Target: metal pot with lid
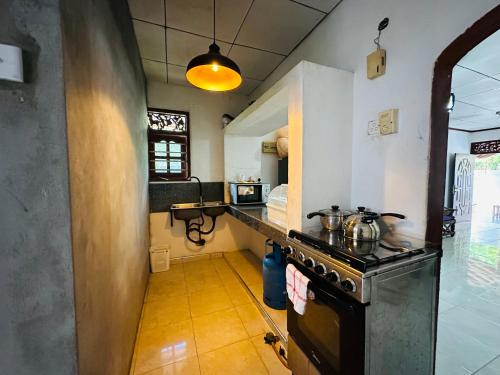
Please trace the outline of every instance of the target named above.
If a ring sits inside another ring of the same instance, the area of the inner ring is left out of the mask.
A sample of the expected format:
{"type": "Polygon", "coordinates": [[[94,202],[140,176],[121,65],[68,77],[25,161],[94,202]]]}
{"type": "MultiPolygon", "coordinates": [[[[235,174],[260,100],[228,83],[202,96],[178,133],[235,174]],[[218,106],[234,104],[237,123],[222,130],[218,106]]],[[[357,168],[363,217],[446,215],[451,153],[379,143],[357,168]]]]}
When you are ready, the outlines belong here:
{"type": "Polygon", "coordinates": [[[353,213],[349,211],[341,210],[338,205],[334,205],[329,209],[325,209],[310,213],[306,216],[309,220],[316,216],[320,216],[320,221],[324,229],[331,231],[343,230],[344,219],[353,213]]]}
{"type": "Polygon", "coordinates": [[[374,212],[366,211],[366,208],[360,206],[357,213],[351,215],[345,220],[344,227],[344,236],[350,239],[362,241],[378,241],[380,238],[380,227],[376,220],[384,216],[392,216],[401,219],[405,219],[404,215],[396,213],[384,213],[378,214],[374,212]]]}

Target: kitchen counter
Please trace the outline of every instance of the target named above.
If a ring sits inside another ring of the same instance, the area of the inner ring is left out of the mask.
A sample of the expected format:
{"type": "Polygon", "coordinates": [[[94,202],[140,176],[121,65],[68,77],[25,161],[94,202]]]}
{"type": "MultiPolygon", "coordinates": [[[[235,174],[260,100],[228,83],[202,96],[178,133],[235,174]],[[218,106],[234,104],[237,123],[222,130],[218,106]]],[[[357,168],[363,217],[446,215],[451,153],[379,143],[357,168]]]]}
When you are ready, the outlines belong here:
{"type": "Polygon", "coordinates": [[[264,205],[259,205],[239,206],[231,205],[227,207],[227,213],[269,238],[278,243],[282,246],[286,246],[287,233],[287,229],[269,221],[268,216],[267,207],[264,205]]]}

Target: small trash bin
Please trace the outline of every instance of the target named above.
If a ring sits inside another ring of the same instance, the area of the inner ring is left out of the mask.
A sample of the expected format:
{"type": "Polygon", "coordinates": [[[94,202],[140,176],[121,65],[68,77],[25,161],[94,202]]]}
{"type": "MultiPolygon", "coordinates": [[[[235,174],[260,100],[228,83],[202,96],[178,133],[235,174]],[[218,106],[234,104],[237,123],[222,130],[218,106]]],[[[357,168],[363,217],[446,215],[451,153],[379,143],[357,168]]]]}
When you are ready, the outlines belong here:
{"type": "Polygon", "coordinates": [[[170,262],[170,245],[159,245],[157,246],[151,246],[149,251],[150,253],[150,261],[151,269],[152,273],[163,272],[169,270],[170,262]]]}

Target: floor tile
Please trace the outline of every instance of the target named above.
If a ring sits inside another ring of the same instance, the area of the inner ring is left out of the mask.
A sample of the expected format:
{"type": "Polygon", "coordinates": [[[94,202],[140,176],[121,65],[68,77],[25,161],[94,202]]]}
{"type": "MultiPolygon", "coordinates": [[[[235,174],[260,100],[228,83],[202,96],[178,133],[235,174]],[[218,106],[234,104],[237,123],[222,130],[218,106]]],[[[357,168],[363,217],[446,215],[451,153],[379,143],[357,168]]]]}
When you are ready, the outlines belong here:
{"type": "Polygon", "coordinates": [[[197,357],[192,357],[182,361],[176,362],[166,366],[161,367],[146,373],[143,375],[199,375],[200,373],[198,358],[197,357]]]}
{"type": "Polygon", "coordinates": [[[147,296],[145,301],[156,301],[161,300],[165,298],[177,296],[186,295],[187,293],[187,285],[183,275],[176,279],[168,280],[161,280],[157,279],[150,281],[147,296]]]}
{"type": "Polygon", "coordinates": [[[232,303],[229,296],[223,287],[219,287],[193,293],[189,295],[189,300],[192,318],[207,314],[226,309],[233,307],[232,303]]]}
{"type": "Polygon", "coordinates": [[[473,374],[466,369],[453,357],[441,352],[437,352],[436,357],[436,369],[435,371],[436,375],[468,375],[473,374]]]}
{"type": "Polygon", "coordinates": [[[496,375],[500,374],[500,355],[499,355],[492,361],[482,368],[477,372],[474,374],[481,375],[496,375]]]}
{"type": "Polygon", "coordinates": [[[241,374],[262,375],[268,374],[267,370],[252,344],[248,339],[240,342],[233,344],[211,352],[199,355],[200,368],[203,375],[241,374]]]}
{"type": "Polygon", "coordinates": [[[271,330],[267,323],[262,316],[261,313],[253,303],[249,303],[249,304],[237,306],[236,310],[250,338],[259,334],[264,334],[271,330]]]}
{"type": "Polygon", "coordinates": [[[153,370],[159,367],[192,357],[197,355],[193,329],[191,320],[175,323],[168,325],[159,326],[154,329],[146,330],[142,331],[137,346],[137,355],[135,367],[135,373],[138,374],[153,370]]]}
{"type": "Polygon", "coordinates": [[[500,326],[482,317],[475,313],[460,307],[455,307],[439,315],[440,322],[474,339],[488,347],[497,348],[500,353],[500,326]]]}
{"type": "Polygon", "coordinates": [[[278,358],[273,348],[269,345],[264,343],[263,335],[259,335],[251,339],[252,343],[256,349],[260,356],[270,375],[291,375],[291,371],[286,368],[281,362],[278,358]]]}
{"type": "Polygon", "coordinates": [[[253,301],[252,300],[249,294],[245,289],[240,283],[236,284],[228,284],[224,286],[224,287],[227,292],[232,303],[236,306],[250,303],[253,301]]]}
{"type": "Polygon", "coordinates": [[[193,318],[193,324],[198,354],[208,352],[245,339],[249,337],[244,327],[242,322],[235,309],[229,309],[202,316],[197,318],[193,318]]]}
{"type": "Polygon", "coordinates": [[[218,274],[214,272],[215,273],[202,273],[198,274],[194,273],[186,276],[187,288],[190,293],[196,292],[212,288],[222,288],[223,284],[221,279],[218,274]]]}
{"type": "Polygon", "coordinates": [[[168,271],[161,272],[155,273],[150,274],[150,282],[165,281],[177,280],[180,278],[184,278],[184,272],[183,265],[181,264],[172,264],[174,265],[170,265],[170,267],[168,271]]]}
{"type": "MultiPolygon", "coordinates": [[[[439,353],[443,353],[450,358],[450,361],[454,362],[454,366],[462,368],[462,367],[471,372],[473,372],[477,370],[493,358],[497,354],[495,349],[484,344],[455,326],[442,321],[440,317],[438,320],[437,339],[437,349],[439,353]]],[[[436,372],[436,375],[449,375],[449,373],[442,373],[436,372]]]]}
{"type": "Polygon", "coordinates": [[[210,274],[216,274],[216,269],[214,264],[212,260],[202,260],[198,261],[183,263],[185,275],[188,277],[191,275],[210,274]]]}
{"type": "Polygon", "coordinates": [[[156,328],[158,326],[186,320],[191,318],[190,307],[187,294],[184,296],[180,296],[164,298],[160,300],[145,303],[144,308],[144,314],[142,322],[142,329],[144,330],[156,328]]]}

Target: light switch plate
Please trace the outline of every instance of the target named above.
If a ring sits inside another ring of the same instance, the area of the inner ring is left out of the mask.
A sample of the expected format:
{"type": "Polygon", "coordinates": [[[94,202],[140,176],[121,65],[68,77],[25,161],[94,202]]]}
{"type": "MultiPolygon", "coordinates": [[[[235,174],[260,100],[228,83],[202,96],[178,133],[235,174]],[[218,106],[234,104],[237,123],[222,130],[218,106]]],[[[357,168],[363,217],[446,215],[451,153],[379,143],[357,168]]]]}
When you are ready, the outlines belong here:
{"type": "Polygon", "coordinates": [[[385,135],[392,134],[397,132],[397,125],[398,109],[390,109],[385,111],[378,114],[378,122],[380,130],[380,135],[385,135]]]}
{"type": "Polygon", "coordinates": [[[371,136],[376,136],[380,135],[380,130],[379,126],[378,121],[374,120],[372,120],[368,122],[368,135],[371,136]]]}

